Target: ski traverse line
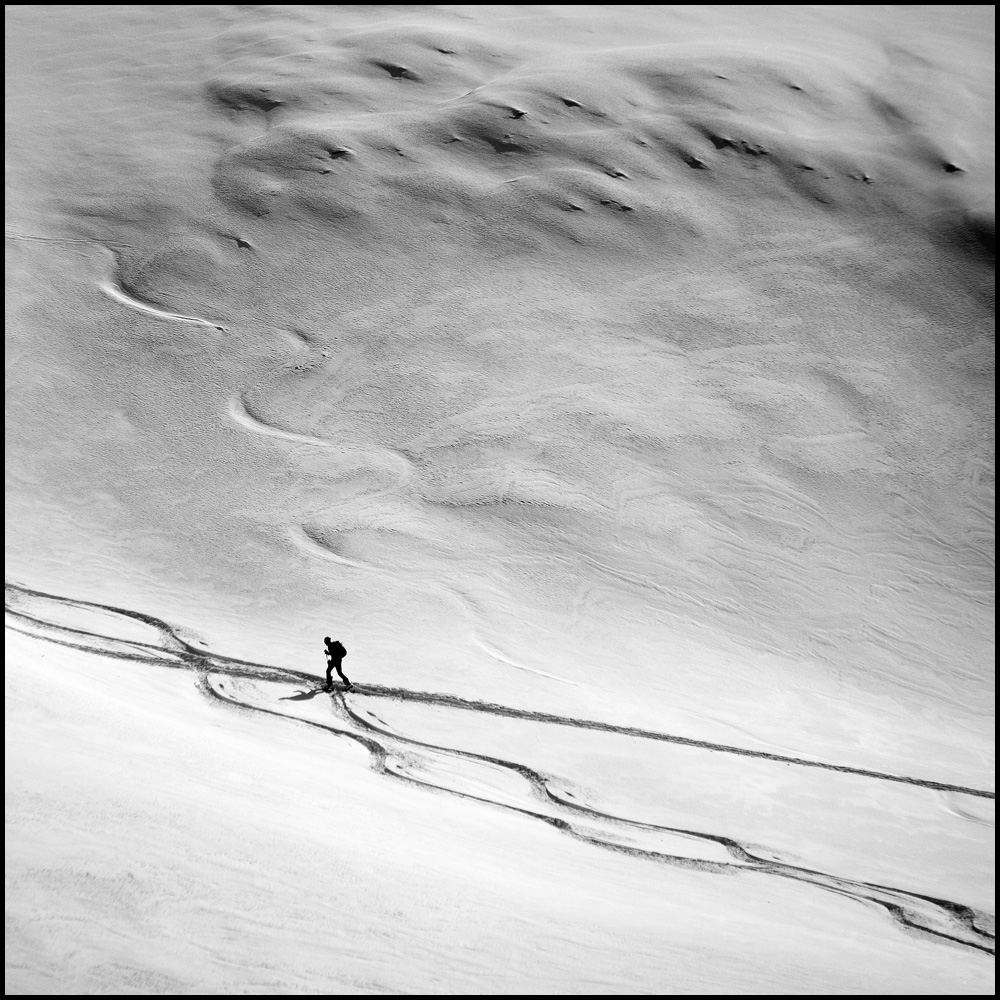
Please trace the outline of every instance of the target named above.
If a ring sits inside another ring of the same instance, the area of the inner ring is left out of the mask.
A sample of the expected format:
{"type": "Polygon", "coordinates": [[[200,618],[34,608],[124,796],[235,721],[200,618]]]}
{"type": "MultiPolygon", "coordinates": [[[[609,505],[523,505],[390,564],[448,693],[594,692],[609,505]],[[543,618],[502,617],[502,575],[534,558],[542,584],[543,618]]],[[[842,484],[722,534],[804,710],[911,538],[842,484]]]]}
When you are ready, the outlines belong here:
{"type": "Polygon", "coordinates": [[[226,691],[220,679],[216,689],[208,674],[201,674],[201,688],[208,695],[231,706],[267,714],[351,739],[366,747],[371,753],[371,767],[377,774],[535,818],[580,841],[615,852],[708,873],[734,872],[754,872],[798,881],[884,910],[892,921],[903,928],[993,955],[993,935],[977,926],[978,912],[964,904],[871,882],[863,882],[754,855],[736,840],[720,835],[630,820],[567,800],[550,789],[547,776],[526,765],[470,751],[425,742],[383,728],[355,713],[347,702],[346,692],[338,690],[332,696],[335,713],[361,729],[362,733],[286,713],[248,701],[226,691]],[[393,752],[378,738],[511,771],[525,780],[532,795],[564,810],[629,830],[663,832],[722,847],[734,860],[724,861],[673,854],[650,848],[620,843],[580,829],[569,819],[419,778],[392,767],[393,752]],[[933,926],[933,917],[947,921],[948,930],[933,926]],[[965,930],[971,938],[950,931],[965,930]]]}
{"type": "MultiPolygon", "coordinates": [[[[549,777],[527,765],[456,748],[427,743],[378,726],[355,711],[339,688],[331,696],[333,712],[343,720],[345,727],[317,721],[225,691],[228,679],[281,684],[305,684],[318,694],[318,678],[311,674],[210,653],[183,640],[172,626],[153,616],[97,603],[56,597],[13,584],[7,584],[8,629],[97,655],[197,672],[199,689],[204,695],[238,709],[266,714],[350,739],[368,750],[370,766],[377,773],[442,793],[463,797],[538,819],[573,838],[607,850],[705,872],[746,871],[796,880],[881,909],[902,928],[994,955],[993,935],[980,926],[985,915],[964,904],[880,884],[859,881],[755,855],[737,840],[722,835],[652,824],[606,813],[560,795],[550,787],[549,777]],[[406,757],[393,749],[395,744],[429,753],[422,766],[433,765],[438,758],[462,759],[480,767],[497,768],[517,775],[527,783],[529,795],[541,803],[534,809],[502,792],[496,799],[409,773],[406,757]],[[53,620],[46,603],[122,616],[155,629],[163,645],[104,634],[53,620]],[[730,860],[673,853],[641,840],[649,835],[664,834],[723,850],[730,860]],[[639,838],[637,844],[616,840],[615,829],[639,838]],[[596,829],[579,828],[573,820],[597,825],[596,829]],[[552,815],[553,806],[570,817],[552,815]]],[[[651,731],[524,710],[451,696],[376,685],[355,685],[351,697],[409,700],[549,724],[565,725],[805,765],[993,797],[991,793],[954,786],[748,750],[651,731]]]]}
{"type": "MultiPolygon", "coordinates": [[[[6,610],[9,615],[43,631],[48,640],[107,655],[148,661],[149,657],[88,647],[85,638],[132,647],[139,646],[153,650],[160,648],[170,657],[164,662],[172,666],[183,665],[201,670],[214,669],[263,678],[267,676],[317,683],[316,675],[226,656],[197,648],[184,641],[168,623],[149,615],[99,603],[63,598],[7,582],[6,587],[6,610]],[[166,649],[48,621],[15,606],[17,599],[37,599],[117,614],[154,627],[174,648],[166,649]],[[65,632],[81,638],[73,642],[56,638],[51,632],[65,632]]],[[[611,733],[798,766],[807,767],[995,800],[995,791],[933,780],[779,754],[629,726],[563,716],[470,699],[452,695],[379,685],[355,683],[353,694],[443,706],[498,716],[611,733]]]]}
{"type": "Polygon", "coordinates": [[[374,685],[353,684],[353,693],[399,700],[444,705],[461,710],[481,712],[494,715],[606,732],[687,746],[719,752],[832,771],[880,780],[903,783],[936,790],[954,792],[995,800],[995,792],[966,786],[808,759],[783,755],[633,727],[580,719],[466,699],[456,696],[374,685]]]}

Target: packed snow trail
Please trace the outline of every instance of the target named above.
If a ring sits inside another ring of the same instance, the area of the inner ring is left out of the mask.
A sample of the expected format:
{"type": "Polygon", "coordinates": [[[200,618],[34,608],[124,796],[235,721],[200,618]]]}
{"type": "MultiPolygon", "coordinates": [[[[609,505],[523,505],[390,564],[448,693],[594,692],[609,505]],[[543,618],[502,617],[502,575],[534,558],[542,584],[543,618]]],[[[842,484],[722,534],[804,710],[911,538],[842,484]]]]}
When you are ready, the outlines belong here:
{"type": "MultiPolygon", "coordinates": [[[[55,597],[8,583],[6,612],[19,622],[44,630],[55,629],[70,636],[60,640],[73,647],[128,659],[156,660],[165,653],[181,665],[204,667],[209,664],[230,674],[280,678],[311,683],[317,682],[316,675],[224,656],[195,648],[176,636],[170,626],[150,616],[109,606],[55,597]],[[145,622],[161,630],[168,640],[165,647],[120,639],[54,623],[20,608],[30,598],[54,601],[70,607],[91,608],[145,622]],[[89,643],[87,639],[98,642],[100,649],[89,643]],[[82,637],[77,643],[71,639],[74,635],[82,637]]],[[[353,694],[439,705],[462,710],[624,735],[724,753],[825,770],[995,800],[995,791],[955,784],[756,750],[633,727],[538,712],[444,694],[355,682],[352,686],[353,694]]]]}
{"type": "Polygon", "coordinates": [[[427,692],[358,683],[349,695],[337,688],[328,697],[313,675],[208,653],[185,642],[170,625],[152,616],[100,604],[55,597],[7,583],[6,592],[7,627],[58,644],[114,658],[187,669],[198,674],[200,690],[219,703],[297,722],[361,744],[369,752],[371,768],[380,775],[531,816],[578,840],[654,862],[714,873],[745,872],[795,880],[881,908],[902,929],[994,954],[992,916],[962,903],[868,881],[856,880],[762,856],[762,850],[723,835],[639,821],[576,802],[559,789],[561,779],[517,761],[423,741],[395,730],[363,707],[378,699],[415,702],[520,721],[528,725],[557,725],[766,760],[991,799],[995,792],[773,754],[629,727],[533,712],[427,692]],[[117,635],[104,632],[110,622],[117,635]]]}

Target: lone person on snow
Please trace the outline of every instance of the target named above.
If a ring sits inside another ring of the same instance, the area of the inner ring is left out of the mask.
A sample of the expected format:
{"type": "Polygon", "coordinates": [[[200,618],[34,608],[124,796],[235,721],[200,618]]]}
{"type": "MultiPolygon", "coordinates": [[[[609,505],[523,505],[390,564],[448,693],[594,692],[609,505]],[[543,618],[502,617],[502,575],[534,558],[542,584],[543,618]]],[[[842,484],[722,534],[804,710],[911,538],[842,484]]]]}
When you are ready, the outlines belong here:
{"type": "Polygon", "coordinates": [[[333,685],[332,677],[334,669],[344,683],[346,690],[352,690],[353,686],[343,671],[341,664],[347,653],[346,647],[338,640],[332,641],[330,637],[325,637],[324,641],[327,660],[325,691],[333,691],[333,685]]]}

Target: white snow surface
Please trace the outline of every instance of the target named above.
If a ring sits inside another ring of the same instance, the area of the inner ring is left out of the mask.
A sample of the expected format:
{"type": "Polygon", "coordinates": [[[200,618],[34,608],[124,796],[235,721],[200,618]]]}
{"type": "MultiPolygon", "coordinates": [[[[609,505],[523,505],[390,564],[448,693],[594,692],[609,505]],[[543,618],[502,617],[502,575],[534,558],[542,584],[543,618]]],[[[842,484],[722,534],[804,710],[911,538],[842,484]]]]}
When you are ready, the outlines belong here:
{"type": "Polygon", "coordinates": [[[7,994],[993,994],[993,320],[992,9],[966,6],[346,7],[44,7],[8,7],[6,859],[7,994]],[[354,690],[321,691],[323,635],[343,640],[354,690]]]}

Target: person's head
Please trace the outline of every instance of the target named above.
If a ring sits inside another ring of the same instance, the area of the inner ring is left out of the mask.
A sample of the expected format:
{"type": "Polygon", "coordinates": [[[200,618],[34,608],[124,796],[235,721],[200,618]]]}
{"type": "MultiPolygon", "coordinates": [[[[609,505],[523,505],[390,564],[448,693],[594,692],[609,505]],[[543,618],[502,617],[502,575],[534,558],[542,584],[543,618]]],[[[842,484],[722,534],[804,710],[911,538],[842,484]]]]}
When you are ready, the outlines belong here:
{"type": "Polygon", "coordinates": [[[324,642],[327,646],[331,645],[331,639],[329,636],[325,637],[324,638],[324,642]]]}

